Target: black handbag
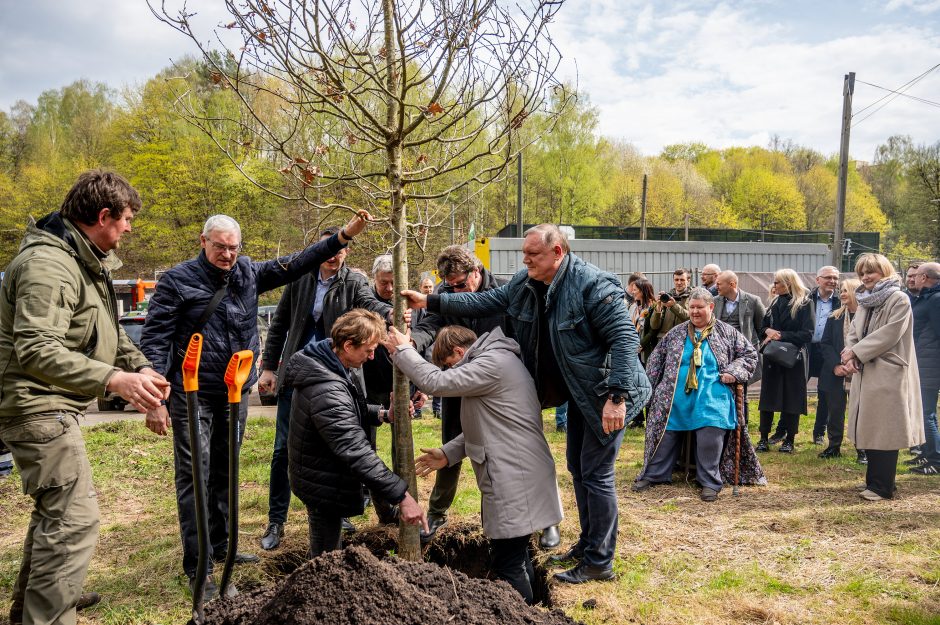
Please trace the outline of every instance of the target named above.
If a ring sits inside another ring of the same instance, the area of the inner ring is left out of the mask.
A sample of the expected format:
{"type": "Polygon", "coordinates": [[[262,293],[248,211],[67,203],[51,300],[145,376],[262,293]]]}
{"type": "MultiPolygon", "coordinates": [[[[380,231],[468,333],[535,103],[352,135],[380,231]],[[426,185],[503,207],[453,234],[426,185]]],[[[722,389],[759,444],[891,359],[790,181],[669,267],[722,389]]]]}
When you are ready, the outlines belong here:
{"type": "Polygon", "coordinates": [[[792,368],[800,361],[801,350],[795,344],[783,341],[772,340],[764,343],[759,350],[766,361],[785,368],[792,368]]]}
{"type": "MultiPolygon", "coordinates": [[[[794,344],[789,342],[773,340],[763,342],[759,350],[765,360],[776,365],[789,369],[794,367],[800,360],[802,350],[794,344]]],[[[771,319],[771,328],[774,324],[773,313],[771,309],[770,313],[771,319]]]]}

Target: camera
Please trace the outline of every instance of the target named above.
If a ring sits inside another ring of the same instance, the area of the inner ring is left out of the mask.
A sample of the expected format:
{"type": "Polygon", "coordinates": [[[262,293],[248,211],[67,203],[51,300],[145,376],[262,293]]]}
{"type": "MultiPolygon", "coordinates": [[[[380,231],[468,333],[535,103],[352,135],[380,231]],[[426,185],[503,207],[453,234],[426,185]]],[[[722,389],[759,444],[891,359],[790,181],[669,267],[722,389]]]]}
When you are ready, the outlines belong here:
{"type": "Polygon", "coordinates": [[[673,298],[668,293],[664,293],[660,295],[660,301],[665,303],[669,301],[673,298]]]}

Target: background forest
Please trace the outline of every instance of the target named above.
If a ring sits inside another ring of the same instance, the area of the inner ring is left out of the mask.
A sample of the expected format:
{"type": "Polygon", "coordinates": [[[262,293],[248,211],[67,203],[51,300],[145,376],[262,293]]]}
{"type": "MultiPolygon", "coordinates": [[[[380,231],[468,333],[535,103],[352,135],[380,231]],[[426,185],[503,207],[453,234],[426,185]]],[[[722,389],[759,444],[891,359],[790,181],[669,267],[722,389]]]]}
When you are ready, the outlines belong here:
{"type": "MultiPolygon", "coordinates": [[[[242,224],[246,253],[261,260],[294,250],[316,237],[320,228],[347,219],[263,192],[238,169],[277,189],[285,165],[251,144],[220,146],[179,114],[181,95],[206,118],[221,117],[240,106],[202,61],[188,60],[167,69],[140,86],[115,91],[102,84],[81,81],[42,94],[35,103],[21,101],[0,116],[0,267],[5,266],[16,252],[28,214],[37,218],[57,208],[79,172],[93,167],[107,167],[127,176],[144,198],[144,210],[119,254],[126,265],[117,278],[147,277],[195,254],[202,222],[211,214],[228,213],[242,224]]],[[[687,214],[690,227],[825,230],[833,227],[838,159],[778,138],[766,146],[716,149],[699,142],[668,146],[657,156],[644,156],[628,143],[610,140],[597,134],[598,114],[582,92],[538,141],[525,150],[523,180],[526,223],[546,221],[579,225],[638,225],[643,174],[649,175],[647,226],[683,227],[687,214]]],[[[880,231],[885,250],[895,258],[940,257],[940,142],[922,145],[905,136],[887,137],[870,162],[853,161],[848,181],[846,231],[880,231]]],[[[472,225],[476,237],[491,236],[516,218],[515,167],[508,177],[484,189],[464,190],[438,207],[437,214],[453,215],[432,225],[422,249],[416,246],[411,255],[413,272],[431,268],[436,251],[446,244],[466,241],[472,225]]],[[[349,261],[368,270],[373,255],[386,252],[391,242],[378,228],[361,242],[349,261]]],[[[276,125],[278,110],[255,106],[255,112],[276,125]]],[[[526,124],[543,124],[545,120],[529,119],[526,124]]]]}

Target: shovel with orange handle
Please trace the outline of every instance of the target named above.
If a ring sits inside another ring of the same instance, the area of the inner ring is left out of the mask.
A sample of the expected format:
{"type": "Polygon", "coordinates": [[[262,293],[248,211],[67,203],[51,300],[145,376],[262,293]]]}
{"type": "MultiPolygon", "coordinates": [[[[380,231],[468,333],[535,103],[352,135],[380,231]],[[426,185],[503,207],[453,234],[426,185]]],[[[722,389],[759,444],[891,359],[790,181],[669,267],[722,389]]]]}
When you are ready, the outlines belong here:
{"type": "Polygon", "coordinates": [[[240,422],[240,406],[242,399],[242,387],[250,376],[253,358],[253,353],[248,349],[236,353],[231,357],[223,379],[228,389],[229,411],[229,521],[228,533],[229,541],[220,584],[220,596],[227,597],[232,568],[237,554],[239,517],[238,512],[239,462],[239,453],[243,435],[240,422]]]}
{"type": "Polygon", "coordinates": [[[196,572],[193,584],[193,595],[192,622],[198,625],[204,623],[204,612],[203,608],[205,585],[208,573],[208,514],[206,500],[206,486],[203,477],[203,464],[200,425],[200,410],[198,400],[198,372],[203,341],[203,336],[196,332],[190,339],[182,365],[183,386],[187,403],[188,425],[194,493],[198,552],[196,572]]]}

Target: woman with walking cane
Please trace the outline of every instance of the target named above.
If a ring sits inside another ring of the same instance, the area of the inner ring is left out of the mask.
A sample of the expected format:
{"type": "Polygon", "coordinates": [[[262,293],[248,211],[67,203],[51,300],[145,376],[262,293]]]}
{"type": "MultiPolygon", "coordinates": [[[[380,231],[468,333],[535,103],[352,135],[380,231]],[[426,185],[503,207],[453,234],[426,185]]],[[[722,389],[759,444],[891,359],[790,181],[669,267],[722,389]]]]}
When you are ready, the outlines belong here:
{"type": "Polygon", "coordinates": [[[740,417],[743,405],[735,401],[734,386],[748,381],[757,364],[757,352],[751,343],[737,330],[714,317],[714,298],[706,288],[695,288],[688,301],[690,319],[669,331],[650,356],[646,370],[654,389],[648,409],[644,465],[633,486],[636,493],[658,484],[670,483],[684,435],[691,431],[694,442],[696,473],[703,501],[715,501],[724,483],[765,484],[766,480],[747,434],[746,425],[740,417]]]}

